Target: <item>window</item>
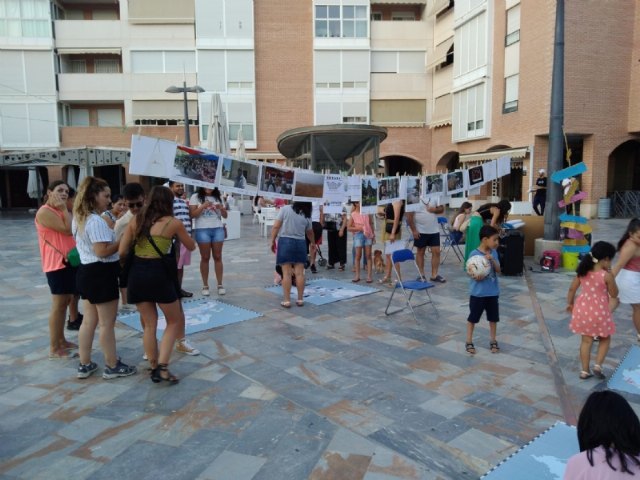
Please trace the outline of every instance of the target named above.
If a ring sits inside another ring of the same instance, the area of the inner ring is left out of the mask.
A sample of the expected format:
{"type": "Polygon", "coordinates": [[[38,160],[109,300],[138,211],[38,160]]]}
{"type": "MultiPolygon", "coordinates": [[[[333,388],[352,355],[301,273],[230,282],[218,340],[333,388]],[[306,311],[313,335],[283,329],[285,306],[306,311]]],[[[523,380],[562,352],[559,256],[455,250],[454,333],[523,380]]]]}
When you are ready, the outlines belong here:
{"type": "Polygon", "coordinates": [[[344,5],[341,7],[338,5],[316,5],[315,10],[315,38],[366,38],[368,35],[368,29],[367,6],[361,5],[344,5]]]}
{"type": "Polygon", "coordinates": [[[323,89],[339,89],[340,87],[340,83],[338,82],[316,82],[316,88],[323,89]]]}
{"type": "Polygon", "coordinates": [[[119,109],[97,109],[97,119],[99,127],[118,127],[122,126],[122,111],[119,109]]]}
{"type": "Polygon", "coordinates": [[[343,88],[368,88],[368,82],[364,81],[344,81],[343,84],[343,88]]]}
{"type": "Polygon", "coordinates": [[[342,120],[343,123],[366,123],[367,121],[367,117],[361,116],[356,116],[352,117],[343,117],[342,120]]]}
{"type": "Polygon", "coordinates": [[[414,12],[408,11],[410,12],[393,12],[391,18],[392,21],[414,21],[416,20],[414,12]]]}
{"type": "Polygon", "coordinates": [[[342,36],[348,38],[367,38],[367,6],[342,6],[342,36]]]}
{"type": "Polygon", "coordinates": [[[505,46],[511,45],[519,41],[520,37],[520,5],[517,5],[507,10],[507,21],[505,42],[505,46]]]}
{"type": "Polygon", "coordinates": [[[254,141],[255,137],[254,136],[254,131],[253,124],[247,123],[229,123],[229,139],[237,139],[239,130],[242,130],[243,138],[246,141],[254,141]]]}
{"type": "Polygon", "coordinates": [[[131,51],[131,65],[132,73],[195,73],[195,52],[191,51],[131,51]]]}
{"type": "Polygon", "coordinates": [[[315,24],[315,37],[340,37],[340,6],[330,5],[331,6],[323,5],[316,5],[315,10],[316,17],[315,24]]]}
{"type": "Polygon", "coordinates": [[[426,51],[371,51],[371,73],[395,73],[399,74],[414,73],[424,73],[426,70],[426,51]]]}
{"type": "Polygon", "coordinates": [[[371,21],[382,21],[383,19],[382,13],[380,12],[371,12],[371,13],[370,17],[371,21]]]}
{"type": "Polygon", "coordinates": [[[71,60],[70,64],[71,68],[71,70],[70,68],[71,73],[87,73],[86,62],[85,60],[71,60]]]}
{"type": "Polygon", "coordinates": [[[120,73],[120,67],[118,59],[94,59],[94,65],[95,73],[120,73]]]}
{"type": "Polygon", "coordinates": [[[467,74],[487,65],[488,46],[489,42],[487,34],[487,13],[484,11],[469,20],[455,29],[456,60],[454,63],[454,78],[467,74]]]}
{"type": "Polygon", "coordinates": [[[89,109],[70,109],[70,126],[89,126],[90,122],[89,109]]]}
{"type": "Polygon", "coordinates": [[[505,78],[505,101],[503,105],[503,113],[508,113],[513,112],[518,110],[518,100],[519,88],[518,84],[519,80],[519,74],[516,74],[509,77],[505,78]]]}
{"type": "Polygon", "coordinates": [[[0,37],[11,37],[48,38],[52,36],[51,30],[50,9],[48,0],[0,0],[0,37]]]}
{"type": "Polygon", "coordinates": [[[486,134],[485,117],[485,95],[486,83],[479,84],[457,92],[453,93],[453,110],[452,115],[453,141],[459,141],[476,138],[486,134]]]}

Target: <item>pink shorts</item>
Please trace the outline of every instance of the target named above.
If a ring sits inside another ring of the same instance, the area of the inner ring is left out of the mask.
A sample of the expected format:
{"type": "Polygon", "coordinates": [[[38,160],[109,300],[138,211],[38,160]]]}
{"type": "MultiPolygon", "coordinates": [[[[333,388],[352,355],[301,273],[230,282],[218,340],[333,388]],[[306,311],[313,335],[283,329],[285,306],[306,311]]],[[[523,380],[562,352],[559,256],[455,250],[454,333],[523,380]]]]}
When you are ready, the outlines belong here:
{"type": "Polygon", "coordinates": [[[180,244],[180,248],[179,257],[177,264],[177,269],[181,269],[185,266],[186,266],[190,265],[191,261],[191,251],[190,251],[182,244],[180,244]]]}

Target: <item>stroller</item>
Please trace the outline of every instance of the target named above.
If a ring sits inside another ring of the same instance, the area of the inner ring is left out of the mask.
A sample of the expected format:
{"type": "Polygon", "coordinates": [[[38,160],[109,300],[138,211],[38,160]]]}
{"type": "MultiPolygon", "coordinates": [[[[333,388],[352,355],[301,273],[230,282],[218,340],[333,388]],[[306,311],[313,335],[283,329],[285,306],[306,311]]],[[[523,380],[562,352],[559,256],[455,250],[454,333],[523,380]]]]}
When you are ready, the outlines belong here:
{"type": "MultiPolygon", "coordinates": [[[[321,245],[323,239],[319,238],[317,239],[316,240],[316,262],[318,266],[323,267],[327,265],[327,261],[323,256],[320,245],[321,245]]],[[[307,260],[305,263],[305,269],[309,268],[311,264],[309,255],[307,256],[307,260]]]]}

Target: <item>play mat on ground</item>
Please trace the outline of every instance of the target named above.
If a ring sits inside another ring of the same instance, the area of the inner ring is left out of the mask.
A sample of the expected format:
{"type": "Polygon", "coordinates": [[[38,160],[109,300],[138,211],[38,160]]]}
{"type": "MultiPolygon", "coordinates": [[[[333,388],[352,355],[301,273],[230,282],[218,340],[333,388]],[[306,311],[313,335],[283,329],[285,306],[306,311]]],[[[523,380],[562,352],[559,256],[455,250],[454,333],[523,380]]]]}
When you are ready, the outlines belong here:
{"type": "MultiPolygon", "coordinates": [[[[185,312],[186,324],[186,333],[187,335],[210,329],[227,325],[251,319],[262,316],[262,314],[249,310],[225,303],[213,300],[201,299],[196,299],[183,302],[183,307],[185,312]]],[[[118,320],[127,325],[139,331],[142,331],[138,311],[126,314],[118,315],[118,320]]],[[[159,316],[157,330],[157,337],[160,339],[166,327],[166,320],[162,312],[158,310],[159,316]]]]}
{"type": "Polygon", "coordinates": [[[632,345],[614,373],[610,378],[608,382],[608,388],[633,394],[640,395],[640,346],[632,345]]]}
{"type": "MultiPolygon", "coordinates": [[[[349,282],[349,283],[331,279],[314,279],[306,282],[304,294],[304,301],[314,305],[323,305],[343,300],[377,292],[377,289],[349,282]]],[[[266,287],[266,290],[276,294],[282,297],[283,292],[281,286],[276,285],[274,286],[266,287]]],[[[294,285],[292,288],[292,302],[296,299],[297,290],[294,285]]]]}
{"type": "Polygon", "coordinates": [[[544,432],[529,443],[518,450],[481,478],[489,480],[562,480],[568,459],[575,454],[579,453],[579,448],[576,428],[558,421],[556,424],[544,432]]]}

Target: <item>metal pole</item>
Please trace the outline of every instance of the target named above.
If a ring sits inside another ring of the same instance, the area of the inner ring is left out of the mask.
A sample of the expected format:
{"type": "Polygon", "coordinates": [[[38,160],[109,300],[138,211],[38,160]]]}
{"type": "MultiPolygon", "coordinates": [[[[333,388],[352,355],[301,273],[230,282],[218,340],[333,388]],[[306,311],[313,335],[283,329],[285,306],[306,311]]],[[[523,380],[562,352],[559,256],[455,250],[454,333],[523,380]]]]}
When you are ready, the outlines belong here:
{"type": "MultiPolygon", "coordinates": [[[[556,14],[554,48],[554,55],[552,77],[549,137],[549,147],[547,168],[549,175],[563,168],[564,150],[563,124],[564,120],[564,0],[556,0],[556,14]]],[[[561,198],[561,185],[555,183],[548,179],[544,221],[544,240],[559,240],[560,231],[558,202],[561,198]]]]}
{"type": "Polygon", "coordinates": [[[191,146],[190,136],[189,123],[188,106],[186,81],[183,81],[183,94],[184,110],[185,132],[185,146],[191,146]]]}

